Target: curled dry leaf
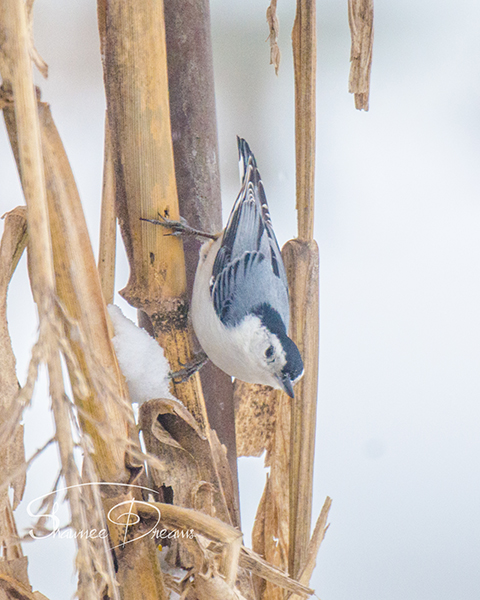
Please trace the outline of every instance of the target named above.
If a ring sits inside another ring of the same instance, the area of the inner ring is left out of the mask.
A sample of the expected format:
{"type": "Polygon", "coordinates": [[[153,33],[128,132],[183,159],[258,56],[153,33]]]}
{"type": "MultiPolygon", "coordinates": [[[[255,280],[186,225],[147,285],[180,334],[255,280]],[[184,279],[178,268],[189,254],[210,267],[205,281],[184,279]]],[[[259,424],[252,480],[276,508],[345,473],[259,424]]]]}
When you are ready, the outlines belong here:
{"type": "Polygon", "coordinates": [[[152,479],[156,488],[171,487],[173,491],[173,500],[175,504],[189,508],[195,508],[207,514],[217,516],[230,523],[230,516],[225,512],[217,513],[227,506],[224,496],[220,502],[219,495],[233,497],[233,486],[227,484],[231,476],[224,447],[220,445],[215,432],[209,431],[210,440],[204,435],[197,422],[188,410],[175,400],[165,399],[156,399],[145,402],[139,409],[139,425],[144,437],[146,448],[157,460],[151,467],[152,479]],[[162,468],[159,467],[158,460],[162,463],[162,468]],[[221,478],[219,485],[214,484],[221,478]]]}
{"type": "Polygon", "coordinates": [[[183,506],[191,507],[194,496],[193,492],[201,486],[202,478],[199,465],[193,447],[204,444],[205,440],[196,421],[186,409],[177,402],[167,399],[154,399],[142,404],[139,411],[139,426],[142,431],[147,450],[159,460],[162,466],[157,462],[149,468],[155,488],[172,487],[174,502],[183,506]]]}
{"type": "Polygon", "coordinates": [[[279,26],[279,22],[276,11],[277,7],[277,0],[272,0],[267,10],[266,15],[270,33],[268,38],[270,42],[270,64],[274,65],[276,76],[278,73],[281,56],[280,50],[278,44],[279,26]]]}

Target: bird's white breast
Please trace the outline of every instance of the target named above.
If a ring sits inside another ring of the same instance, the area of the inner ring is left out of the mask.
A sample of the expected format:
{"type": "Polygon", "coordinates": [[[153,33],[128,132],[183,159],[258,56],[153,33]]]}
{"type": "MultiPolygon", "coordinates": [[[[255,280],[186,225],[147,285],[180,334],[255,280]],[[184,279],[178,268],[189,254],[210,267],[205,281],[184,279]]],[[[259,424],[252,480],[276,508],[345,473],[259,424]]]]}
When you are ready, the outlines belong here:
{"type": "Polygon", "coordinates": [[[227,328],[220,320],[215,311],[210,293],[210,283],[215,256],[222,243],[222,235],[217,240],[204,243],[200,250],[200,255],[194,283],[191,308],[192,323],[197,337],[202,347],[212,362],[226,373],[243,381],[254,383],[261,383],[274,387],[278,387],[277,383],[258,361],[258,349],[262,332],[260,319],[254,315],[248,316],[237,326],[227,328]]]}

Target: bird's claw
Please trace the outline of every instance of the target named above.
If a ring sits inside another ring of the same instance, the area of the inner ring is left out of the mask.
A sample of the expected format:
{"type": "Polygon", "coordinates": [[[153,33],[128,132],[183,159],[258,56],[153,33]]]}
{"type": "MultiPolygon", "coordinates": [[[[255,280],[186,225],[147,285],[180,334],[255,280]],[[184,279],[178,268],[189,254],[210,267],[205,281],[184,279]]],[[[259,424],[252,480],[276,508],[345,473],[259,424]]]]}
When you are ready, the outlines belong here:
{"type": "Polygon", "coordinates": [[[172,230],[172,232],[164,234],[167,236],[179,236],[190,233],[190,228],[185,220],[183,219],[179,221],[175,220],[169,219],[158,213],[158,219],[153,219],[141,218],[141,220],[149,222],[172,230]]]}
{"type": "Polygon", "coordinates": [[[217,239],[219,234],[210,234],[193,228],[189,226],[186,220],[181,217],[180,220],[175,220],[169,219],[160,214],[159,214],[157,219],[150,219],[141,217],[141,220],[149,222],[158,225],[160,225],[172,231],[170,233],[166,233],[163,235],[176,237],[185,236],[191,236],[210,239],[217,239]]]}
{"type": "Polygon", "coordinates": [[[183,367],[175,372],[170,372],[169,375],[174,384],[184,383],[194,374],[202,368],[206,363],[209,360],[205,352],[201,351],[195,355],[193,360],[185,364],[179,361],[179,364],[183,367]]]}

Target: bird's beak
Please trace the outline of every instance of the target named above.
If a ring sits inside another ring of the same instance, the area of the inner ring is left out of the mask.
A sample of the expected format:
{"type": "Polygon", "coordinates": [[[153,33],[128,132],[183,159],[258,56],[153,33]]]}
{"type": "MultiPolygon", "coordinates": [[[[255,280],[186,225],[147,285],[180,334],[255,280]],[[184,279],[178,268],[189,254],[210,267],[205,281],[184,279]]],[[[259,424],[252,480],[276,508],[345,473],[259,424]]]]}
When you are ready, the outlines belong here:
{"type": "Polygon", "coordinates": [[[293,399],[294,398],[294,394],[292,382],[288,376],[286,376],[282,378],[279,378],[280,385],[283,390],[289,397],[293,399]]]}

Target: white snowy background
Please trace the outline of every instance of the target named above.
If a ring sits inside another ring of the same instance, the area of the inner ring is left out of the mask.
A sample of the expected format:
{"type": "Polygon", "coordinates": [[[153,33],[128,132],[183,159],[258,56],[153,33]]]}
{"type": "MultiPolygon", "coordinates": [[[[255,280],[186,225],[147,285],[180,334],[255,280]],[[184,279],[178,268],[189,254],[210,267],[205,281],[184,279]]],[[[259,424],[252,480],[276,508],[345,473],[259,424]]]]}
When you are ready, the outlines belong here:
{"type": "MultiPolygon", "coordinates": [[[[328,493],[333,499],[331,522],[312,582],[321,600],[417,600],[477,600],[480,592],[480,319],[480,180],[480,5],[473,0],[376,1],[370,112],[357,112],[347,89],[349,58],[347,0],[318,0],[318,50],[316,235],[321,251],[321,350],[314,508],[315,517],[328,493]]],[[[258,159],[280,244],[295,235],[293,80],[290,34],[294,16],[294,0],[279,2],[281,65],[278,78],[270,65],[265,16],[268,0],[211,1],[223,200],[225,220],[239,188],[235,134],[246,137],[258,159]]],[[[50,66],[49,81],[38,80],[64,142],[81,195],[94,248],[98,247],[103,145],[104,96],[94,1],[37,0],[35,30],[38,49],[50,66]]],[[[32,585],[53,600],[63,600],[74,594],[73,543],[50,539],[27,545],[32,585]]],[[[36,320],[23,259],[10,286],[9,324],[18,359],[19,380],[24,381],[29,357],[23,348],[36,337],[36,320]]],[[[261,459],[240,459],[242,518],[247,541],[265,477],[261,459]]],[[[0,209],[2,213],[24,202],[2,121],[0,128],[0,209]]],[[[53,430],[42,385],[25,417],[28,456],[47,439],[53,430]]],[[[47,492],[56,475],[56,451],[52,448],[31,468],[26,501],[47,492]]],[[[124,258],[118,259],[117,290],[125,285],[128,273],[124,258]]],[[[21,526],[28,527],[24,507],[18,510],[21,526]]],[[[134,314],[119,297],[117,301],[132,319],[134,314]]]]}

